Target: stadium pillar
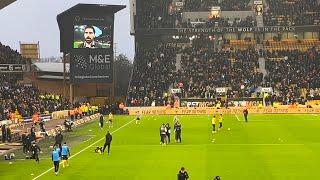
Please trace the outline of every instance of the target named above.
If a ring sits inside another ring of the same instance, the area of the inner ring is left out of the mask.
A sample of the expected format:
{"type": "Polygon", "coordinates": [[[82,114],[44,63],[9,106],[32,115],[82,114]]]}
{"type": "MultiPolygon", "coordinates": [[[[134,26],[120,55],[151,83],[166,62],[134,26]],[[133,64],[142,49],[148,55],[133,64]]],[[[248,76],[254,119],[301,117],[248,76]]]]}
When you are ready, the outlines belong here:
{"type": "MultiPolygon", "coordinates": [[[[115,71],[115,67],[113,67],[113,79],[114,77],[112,85],[112,91],[110,101],[113,103],[115,100],[115,84],[117,80],[116,74],[115,71]]],[[[114,59],[113,57],[114,61],[113,63],[114,65],[117,58],[117,48],[116,50],[117,46],[116,48],[117,43],[114,43],[114,59]]]]}
{"type": "Polygon", "coordinates": [[[72,109],[73,107],[73,95],[74,97],[73,90],[73,85],[74,84],[70,83],[69,88],[70,88],[70,92],[69,101],[71,103],[72,109]]]}
{"type": "Polygon", "coordinates": [[[67,53],[63,52],[63,94],[65,98],[66,96],[66,54],[67,53]]]}

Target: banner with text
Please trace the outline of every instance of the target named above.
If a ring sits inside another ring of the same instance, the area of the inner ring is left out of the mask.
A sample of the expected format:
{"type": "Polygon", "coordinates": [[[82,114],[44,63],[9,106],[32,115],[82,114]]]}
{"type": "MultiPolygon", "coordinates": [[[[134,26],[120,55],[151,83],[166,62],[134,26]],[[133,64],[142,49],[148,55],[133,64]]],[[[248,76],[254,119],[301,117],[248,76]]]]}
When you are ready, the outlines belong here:
{"type": "Polygon", "coordinates": [[[0,72],[27,72],[27,70],[28,70],[26,65],[22,64],[0,64],[0,72]]]}
{"type": "Polygon", "coordinates": [[[80,49],[73,49],[71,54],[70,71],[70,78],[73,83],[112,83],[113,79],[113,61],[112,50],[104,49],[88,49],[84,50],[80,49]]]}
{"type": "Polygon", "coordinates": [[[311,25],[309,26],[276,26],[254,27],[225,27],[203,28],[175,28],[169,29],[169,28],[147,29],[137,29],[136,32],[138,34],[164,34],[162,35],[171,34],[192,34],[196,33],[200,34],[221,33],[265,33],[286,32],[318,32],[320,28],[320,26],[315,26],[311,25]]]}
{"type": "MultiPolygon", "coordinates": [[[[242,114],[244,109],[244,108],[219,109],[207,107],[208,108],[202,107],[204,108],[177,108],[155,107],[141,107],[137,108],[131,107],[133,108],[127,108],[129,111],[129,115],[136,115],[138,111],[143,115],[205,115],[221,113],[224,114],[242,114]]],[[[296,114],[304,114],[313,113],[317,114],[320,113],[320,108],[254,108],[250,109],[249,107],[248,112],[254,114],[285,114],[289,113],[296,114]]]]}

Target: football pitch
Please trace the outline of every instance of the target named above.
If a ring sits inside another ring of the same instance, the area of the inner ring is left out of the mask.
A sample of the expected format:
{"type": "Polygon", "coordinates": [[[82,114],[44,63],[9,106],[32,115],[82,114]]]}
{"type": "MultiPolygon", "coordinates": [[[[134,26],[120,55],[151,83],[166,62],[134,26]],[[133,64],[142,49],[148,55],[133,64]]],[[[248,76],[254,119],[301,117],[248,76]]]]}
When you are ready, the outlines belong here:
{"type": "MultiPolygon", "coordinates": [[[[40,155],[40,163],[38,164],[33,160],[15,160],[11,162],[0,160],[0,179],[96,179],[119,180],[175,180],[179,169],[183,166],[187,169],[191,180],[212,180],[216,175],[225,180],[254,179],[260,180],[281,179],[320,179],[320,175],[318,172],[320,160],[320,115],[312,114],[266,114],[262,115],[254,114],[249,114],[249,123],[244,122],[242,114],[237,115],[224,115],[223,129],[212,135],[211,116],[203,115],[182,115],[178,117],[182,125],[182,143],[174,143],[174,133],[171,134],[171,143],[167,145],[160,145],[159,127],[163,123],[169,123],[173,129],[173,116],[141,116],[141,124],[135,124],[134,116],[114,116],[114,128],[108,128],[106,124],[102,131],[98,125],[98,120],[75,129],[70,133],[65,133],[65,141],[71,141],[69,145],[71,152],[70,166],[65,168],[60,165],[60,170],[58,176],[54,176],[49,149],[40,155]],[[113,135],[110,155],[100,155],[93,151],[98,146],[103,146],[105,133],[108,129],[113,135]],[[214,137],[215,141],[211,142],[214,137]]],[[[40,147],[50,146],[44,142],[40,147]]]]}

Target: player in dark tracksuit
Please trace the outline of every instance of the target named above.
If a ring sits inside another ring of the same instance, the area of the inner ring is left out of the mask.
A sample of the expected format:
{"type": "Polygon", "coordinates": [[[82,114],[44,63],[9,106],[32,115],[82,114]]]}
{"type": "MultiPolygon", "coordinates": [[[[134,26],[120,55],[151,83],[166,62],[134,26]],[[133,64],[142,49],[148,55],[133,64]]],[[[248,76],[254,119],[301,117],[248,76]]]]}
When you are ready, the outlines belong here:
{"type": "Polygon", "coordinates": [[[33,124],[30,130],[31,137],[30,135],[31,139],[31,141],[35,141],[36,140],[36,136],[35,131],[36,133],[35,127],[33,124]]]}
{"type": "Polygon", "coordinates": [[[160,128],[160,134],[161,140],[161,144],[165,145],[166,143],[167,145],[166,137],[167,139],[166,135],[167,137],[167,130],[165,124],[162,124],[160,128]]]}
{"type": "Polygon", "coordinates": [[[244,109],[243,112],[245,120],[245,122],[248,122],[248,118],[247,120],[248,114],[248,110],[246,109],[244,109]]]}
{"type": "Polygon", "coordinates": [[[102,151],[104,153],[106,147],[108,146],[108,156],[110,153],[110,149],[112,138],[112,136],[109,131],[108,131],[106,135],[105,143],[102,151]]]}
{"type": "Polygon", "coordinates": [[[163,124],[162,124],[159,129],[160,140],[160,144],[162,144],[162,141],[161,130],[163,126],[163,124]]]}
{"type": "Polygon", "coordinates": [[[175,142],[177,142],[181,143],[181,126],[180,122],[177,121],[174,126],[175,136],[175,142]]]}
{"type": "Polygon", "coordinates": [[[32,159],[33,157],[36,161],[37,162],[39,163],[39,156],[38,155],[41,151],[40,147],[35,143],[33,143],[30,149],[30,150],[32,153],[32,159]]]}
{"type": "Polygon", "coordinates": [[[104,118],[102,114],[100,117],[100,127],[103,128],[104,122],[104,118]]]}
{"type": "Polygon", "coordinates": [[[58,146],[61,150],[61,147],[63,139],[63,134],[62,136],[61,131],[59,131],[59,132],[55,137],[55,142],[54,146],[58,145],[58,146]]]}
{"type": "Polygon", "coordinates": [[[28,151],[27,146],[27,141],[28,141],[26,133],[23,133],[21,137],[22,141],[23,149],[23,153],[27,153],[27,149],[28,151]]]}
{"type": "Polygon", "coordinates": [[[185,180],[189,179],[189,176],[187,172],[183,166],[180,171],[178,173],[178,180],[185,180]]]}
{"type": "Polygon", "coordinates": [[[44,121],[40,121],[39,125],[40,127],[41,132],[46,132],[45,127],[44,121]]]}
{"type": "Polygon", "coordinates": [[[166,125],[167,133],[166,131],[167,139],[168,143],[170,143],[170,142],[171,128],[168,122],[166,125]]]}

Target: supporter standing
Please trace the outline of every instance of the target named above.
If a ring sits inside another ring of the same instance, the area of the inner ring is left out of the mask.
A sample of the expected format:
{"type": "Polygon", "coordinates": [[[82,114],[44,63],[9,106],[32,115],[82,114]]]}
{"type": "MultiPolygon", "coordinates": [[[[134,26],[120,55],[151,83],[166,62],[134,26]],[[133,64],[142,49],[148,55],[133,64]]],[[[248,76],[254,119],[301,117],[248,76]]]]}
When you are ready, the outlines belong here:
{"type": "Polygon", "coordinates": [[[7,134],[5,133],[7,133],[5,124],[3,124],[1,128],[2,134],[2,143],[5,143],[5,141],[7,138],[7,134]]]}

